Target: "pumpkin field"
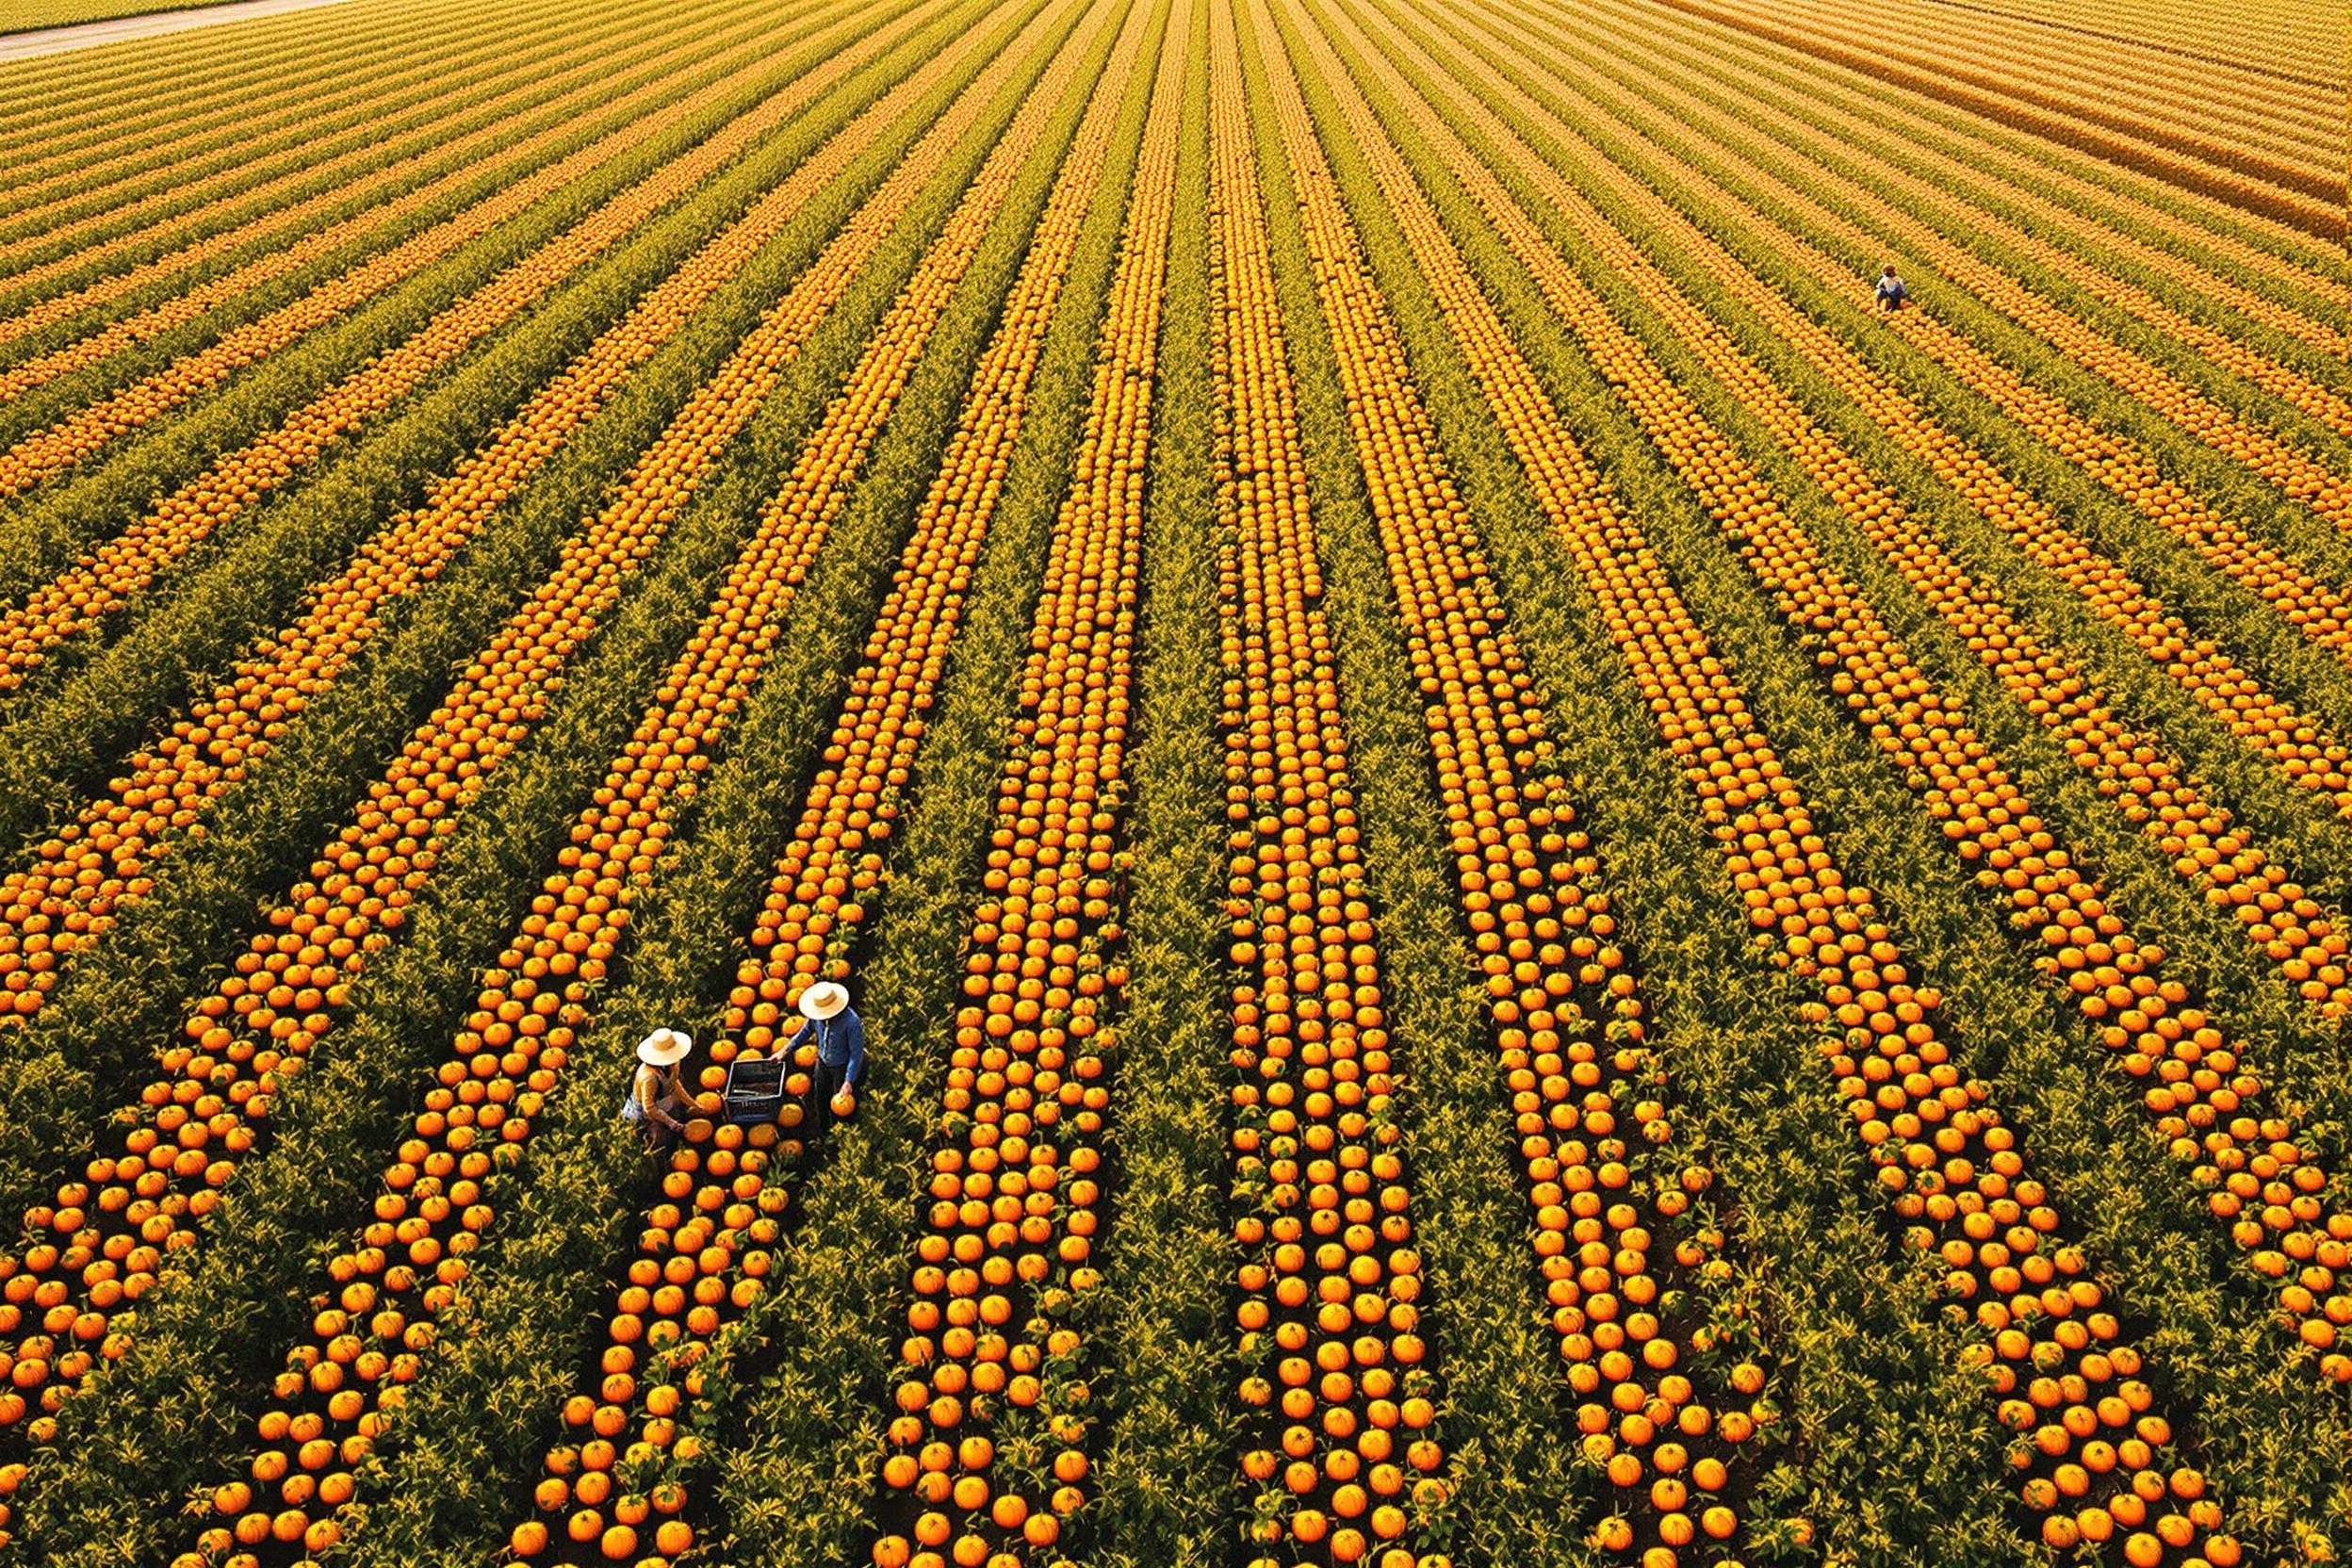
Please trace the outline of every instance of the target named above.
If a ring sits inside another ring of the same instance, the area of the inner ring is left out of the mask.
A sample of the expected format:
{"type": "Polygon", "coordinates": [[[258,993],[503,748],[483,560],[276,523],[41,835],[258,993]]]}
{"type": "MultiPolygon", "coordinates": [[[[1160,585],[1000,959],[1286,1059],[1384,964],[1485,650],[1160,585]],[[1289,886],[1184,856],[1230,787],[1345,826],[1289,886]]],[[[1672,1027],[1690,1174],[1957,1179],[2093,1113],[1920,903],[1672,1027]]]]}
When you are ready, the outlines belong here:
{"type": "MultiPolygon", "coordinates": [[[[2352,1557],[2352,363],[2343,10],[2310,0],[351,0],[0,62],[0,1568],[1328,1568],[2306,1565],[2352,1557]],[[837,1100],[831,1042],[825,981],[848,987],[867,1066],[837,1100]]],[[[26,0],[8,28],[154,8],[26,0]]]]}

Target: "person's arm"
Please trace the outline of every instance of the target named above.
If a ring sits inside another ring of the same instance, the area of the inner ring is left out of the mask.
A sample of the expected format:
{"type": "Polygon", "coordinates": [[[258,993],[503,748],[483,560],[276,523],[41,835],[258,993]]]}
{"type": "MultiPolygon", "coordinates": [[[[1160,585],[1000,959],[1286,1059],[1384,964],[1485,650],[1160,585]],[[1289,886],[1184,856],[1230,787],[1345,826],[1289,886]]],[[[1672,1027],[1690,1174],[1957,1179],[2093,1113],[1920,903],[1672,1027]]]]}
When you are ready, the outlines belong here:
{"type": "Polygon", "coordinates": [[[843,1021],[849,1044],[848,1058],[844,1068],[843,1080],[845,1084],[861,1086],[866,1066],[866,1057],[862,1021],[852,1012],[843,1021]]]}

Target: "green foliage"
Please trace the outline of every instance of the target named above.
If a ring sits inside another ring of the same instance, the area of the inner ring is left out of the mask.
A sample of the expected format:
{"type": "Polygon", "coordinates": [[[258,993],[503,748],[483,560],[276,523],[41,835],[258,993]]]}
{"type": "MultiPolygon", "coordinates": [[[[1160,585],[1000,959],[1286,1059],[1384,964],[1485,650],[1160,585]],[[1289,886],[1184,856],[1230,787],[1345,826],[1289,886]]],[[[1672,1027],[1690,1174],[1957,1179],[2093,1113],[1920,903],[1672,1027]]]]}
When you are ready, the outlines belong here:
{"type": "MultiPolygon", "coordinates": [[[[1135,864],[1128,895],[1128,984],[1112,1145],[1121,1183],[1102,1250],[1092,1356],[1098,1421],[1098,1490],[1081,1556],[1097,1568],[1188,1568],[1224,1561],[1230,1554],[1239,1367],[1230,1315],[1234,1258],[1226,1221],[1222,1059],[1230,1041],[1222,931],[1215,893],[1223,874],[1214,479],[1215,407],[1209,377],[1205,223],[1178,223],[1171,239],[1155,393],[1135,745],[1131,750],[1135,864]]],[[[1190,77],[1176,179],[1178,211],[1206,212],[1206,8],[1178,5],[1174,15],[1190,20],[1190,77]]]]}
{"type": "MultiPolygon", "coordinates": [[[[1347,130],[1328,82],[1301,83],[1523,648],[1647,1000],[1678,1132],[1716,1170],[1727,1291],[1760,1315],[1776,1378],[1773,1419],[1743,1471],[1750,1561],[1934,1565],[2038,1559],[2007,1474],[2012,1438],[1962,1359],[1981,1334],[1904,1247],[1798,1002],[1744,920],[1721,856],[1347,130]]],[[[187,1545],[213,1486],[241,1472],[270,1380],[527,898],[745,537],[1051,49],[1041,48],[933,173],[606,623],[575,657],[550,710],[466,814],[399,940],[378,955],[203,1243],[121,1325],[137,1331],[68,1406],[8,1523],[41,1560],[131,1568],[187,1545]]],[[[1556,405],[1775,740],[1843,868],[1881,895],[1908,961],[2149,1355],[2179,1457],[2208,1471],[2259,1556],[2352,1540],[2352,1441],[2130,1084],[2035,979],[2002,912],[1445,164],[1337,29],[1325,29],[1556,405]]],[[[527,1152],[500,1167],[496,1222],[399,1422],[369,1457],[335,1562],[369,1568],[492,1560],[529,1505],[558,1405],[593,1367],[651,1172],[612,1119],[629,1042],[656,1022],[708,1029],[957,416],[1086,91],[1074,91],[1023,171],[906,384],[657,884],[527,1152]]],[[[2277,689],[2333,725],[2352,724],[2352,672],[1773,243],[1741,203],[1869,268],[1726,163],[1769,103],[1805,127],[1772,167],[1808,196],[1903,198],[1826,107],[1897,105],[1940,155],[1984,159],[1908,216],[2338,470],[2352,442],[2066,280],[1996,230],[2012,221],[2329,387],[2352,371],[2200,296],[2187,274],[2100,254],[2104,227],[2278,302],[2342,258],[1892,90],[1839,80],[1834,96],[1784,55],[1712,58],[1679,20],[1648,55],[1595,38],[1584,10],[1528,0],[1306,0],[1276,25],[1348,16],[1414,90],[1445,106],[1409,38],[1473,91],[1499,73],[1588,139],[2277,689]]],[[[475,8],[421,41],[395,17],[355,21],[347,40],[183,44],[212,80],[139,56],[117,79],[43,66],[0,108],[0,159],[28,160],[36,194],[0,192],[0,242],[31,267],[138,235],[118,255],[0,290],[0,314],[425,152],[500,93],[596,61],[625,91],[678,44],[778,35],[758,81],[0,511],[0,602],[810,65],[826,0],[475,8]]],[[[1206,10],[1141,0],[1191,27],[1173,237],[1149,471],[1121,1055],[1099,1288],[1073,1311],[1100,1413],[1091,1501],[1066,1539],[1086,1568],[1208,1568],[1246,1558],[1240,1474],[1206,197],[1206,10]]],[[[876,1476],[956,1002],[955,978],[1029,645],[1031,612],[1085,413],[1151,75],[1129,86],[917,766],[857,976],[874,1054],[858,1119],[792,1173],[776,1289],[723,1335],[690,1429],[701,1553],[742,1568],[861,1562],[887,1503],[876,1476]]],[[[1592,1526],[1615,1505],[1576,1440],[1567,1384],[1534,1264],[1506,1086],[1485,1030],[1451,879],[1445,806],[1248,13],[1243,48],[1388,994],[1452,1499],[1418,1543],[1473,1563],[1596,1568],[1592,1526]]],[[[830,185],[433,582],[396,605],[366,654],[200,829],[173,843],[153,894],[0,1046],[0,1200],[22,1212],[85,1152],[234,950],[566,537],[987,58],[986,46],[830,185]]],[[[0,704],[0,845],[20,846],[68,818],[318,581],[690,253],[951,38],[986,26],[1001,47],[1037,1],[960,0],[224,531],[0,704]]],[[[1487,140],[1456,124],[1605,305],[1742,453],[2285,1098],[2319,1156],[2347,1156],[2343,1047],[1707,371],[1647,291],[1613,271],[1487,140]]],[[[2352,899],[2352,826],[2293,788],[2060,580],[2034,565],[1655,223],[1507,102],[1491,105],[2039,635],[2082,663],[2315,890],[2352,899]]],[[[1963,337],[2153,453],[2163,471],[2332,582],[2352,581],[2352,541],[1926,267],[1906,268],[1963,337]]],[[[550,87],[506,121],[476,179],[200,318],[0,408],[1,446],[318,285],[501,186],[497,150],[546,124],[550,87]]],[[[174,296],[296,235],[256,240],[0,347],[13,364],[174,296]]],[[[1044,1446],[1000,1429],[1000,1464],[1018,1477],[1044,1446]]],[[[547,162],[611,127],[582,115],[547,162]]]]}

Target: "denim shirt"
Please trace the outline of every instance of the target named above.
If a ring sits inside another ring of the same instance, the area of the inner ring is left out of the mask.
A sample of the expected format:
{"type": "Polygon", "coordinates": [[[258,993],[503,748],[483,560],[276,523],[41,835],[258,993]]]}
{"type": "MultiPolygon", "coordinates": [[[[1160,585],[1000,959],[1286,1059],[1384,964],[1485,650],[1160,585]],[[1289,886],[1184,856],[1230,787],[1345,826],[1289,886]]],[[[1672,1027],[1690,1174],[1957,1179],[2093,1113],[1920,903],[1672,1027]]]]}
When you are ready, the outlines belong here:
{"type": "Polygon", "coordinates": [[[861,1084],[866,1063],[862,1022],[854,1009],[846,1007],[832,1019],[820,1021],[812,1021],[804,1026],[802,1043],[813,1042],[817,1046],[819,1061],[825,1066],[842,1069],[843,1082],[854,1085],[861,1084]]]}

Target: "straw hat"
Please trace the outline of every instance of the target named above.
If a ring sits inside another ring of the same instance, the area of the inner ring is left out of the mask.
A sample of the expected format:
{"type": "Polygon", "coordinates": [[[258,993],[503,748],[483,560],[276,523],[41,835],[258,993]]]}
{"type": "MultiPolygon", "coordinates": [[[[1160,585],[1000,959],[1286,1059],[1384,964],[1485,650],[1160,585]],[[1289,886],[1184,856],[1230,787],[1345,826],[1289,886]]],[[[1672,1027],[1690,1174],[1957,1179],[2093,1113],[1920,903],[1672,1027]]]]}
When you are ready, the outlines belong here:
{"type": "Polygon", "coordinates": [[[692,1037],[684,1032],[664,1027],[656,1029],[637,1044],[636,1054],[641,1061],[656,1067],[669,1067],[680,1061],[692,1051],[692,1037]]]}
{"type": "Polygon", "coordinates": [[[849,994],[845,987],[830,981],[811,985],[799,999],[799,1010],[808,1021],[823,1021],[837,1016],[849,1005],[849,994]]]}

